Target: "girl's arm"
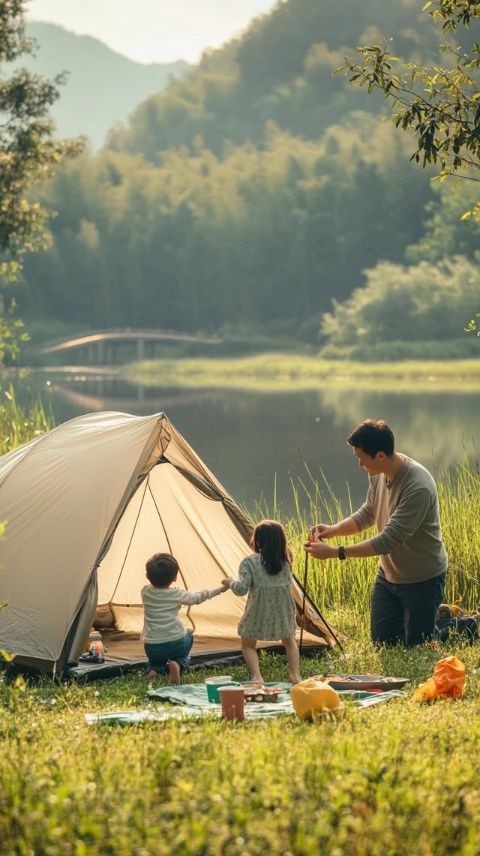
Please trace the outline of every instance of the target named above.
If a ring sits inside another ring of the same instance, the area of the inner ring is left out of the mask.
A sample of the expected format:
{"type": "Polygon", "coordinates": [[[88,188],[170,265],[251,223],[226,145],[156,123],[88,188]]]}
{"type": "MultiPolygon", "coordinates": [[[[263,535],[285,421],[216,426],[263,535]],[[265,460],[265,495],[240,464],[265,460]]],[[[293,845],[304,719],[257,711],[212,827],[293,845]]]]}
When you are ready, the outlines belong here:
{"type": "Polygon", "coordinates": [[[253,581],[252,572],[248,560],[244,560],[240,565],[239,570],[239,580],[230,580],[230,588],[236,595],[243,596],[247,594],[252,585],[253,581]]]}

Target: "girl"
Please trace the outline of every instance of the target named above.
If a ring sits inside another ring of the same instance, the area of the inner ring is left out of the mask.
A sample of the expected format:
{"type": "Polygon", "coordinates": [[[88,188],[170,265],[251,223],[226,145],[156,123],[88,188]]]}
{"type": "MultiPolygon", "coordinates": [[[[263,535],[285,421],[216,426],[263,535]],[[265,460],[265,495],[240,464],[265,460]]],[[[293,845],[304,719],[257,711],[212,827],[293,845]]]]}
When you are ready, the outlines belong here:
{"type": "Polygon", "coordinates": [[[238,626],[238,631],[242,641],[242,651],[253,681],[263,683],[256,647],[257,640],[280,640],[285,647],[289,670],[288,672],[290,683],[298,683],[301,679],[299,671],[299,651],[295,639],[296,624],[295,617],[295,604],[290,590],[293,581],[290,564],[290,552],[287,546],[285,532],[279,523],[269,520],[263,520],[255,526],[251,543],[255,553],[241,561],[238,580],[224,580],[236,595],[243,596],[249,594],[244,614],[238,626]]]}

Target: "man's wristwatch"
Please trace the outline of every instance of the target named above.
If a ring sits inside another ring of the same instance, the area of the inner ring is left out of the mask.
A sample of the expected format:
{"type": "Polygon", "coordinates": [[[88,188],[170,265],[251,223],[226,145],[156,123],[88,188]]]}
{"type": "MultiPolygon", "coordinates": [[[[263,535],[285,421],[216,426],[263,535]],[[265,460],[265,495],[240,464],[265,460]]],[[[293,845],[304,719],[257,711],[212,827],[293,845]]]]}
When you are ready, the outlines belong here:
{"type": "Polygon", "coordinates": [[[338,549],[338,558],[341,560],[345,560],[346,558],[345,547],[343,546],[339,546],[338,549]]]}

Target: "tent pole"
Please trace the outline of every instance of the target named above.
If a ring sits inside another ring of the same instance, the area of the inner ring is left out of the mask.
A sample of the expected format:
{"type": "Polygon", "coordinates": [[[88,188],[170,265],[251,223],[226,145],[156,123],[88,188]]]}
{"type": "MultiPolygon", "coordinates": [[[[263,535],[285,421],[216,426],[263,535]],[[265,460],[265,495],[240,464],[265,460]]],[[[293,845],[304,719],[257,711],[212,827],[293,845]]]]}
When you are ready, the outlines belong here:
{"type": "MultiPolygon", "coordinates": [[[[303,636],[305,621],[305,610],[307,591],[308,561],[308,552],[305,556],[304,577],[303,581],[302,620],[300,635],[299,646],[300,656],[302,656],[303,636]]],[[[345,653],[343,646],[330,625],[321,612],[316,603],[315,604],[315,609],[331,635],[342,652],[345,653]]]]}
{"type": "Polygon", "coordinates": [[[306,593],[307,586],[308,564],[308,553],[305,553],[304,575],[303,584],[302,616],[302,621],[300,633],[299,648],[299,653],[301,657],[303,653],[303,637],[305,621],[305,615],[306,593]]]}

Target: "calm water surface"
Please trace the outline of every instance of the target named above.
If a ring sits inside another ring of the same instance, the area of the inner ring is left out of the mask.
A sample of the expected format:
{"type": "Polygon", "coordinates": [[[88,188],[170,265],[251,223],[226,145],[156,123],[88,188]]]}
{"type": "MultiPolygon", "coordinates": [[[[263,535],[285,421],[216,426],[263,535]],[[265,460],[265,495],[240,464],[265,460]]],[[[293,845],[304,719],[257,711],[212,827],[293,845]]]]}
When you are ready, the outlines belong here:
{"type": "MultiPolygon", "coordinates": [[[[262,498],[272,510],[276,490],[277,506],[282,513],[293,513],[295,505],[291,481],[298,485],[301,479],[309,492],[313,488],[307,470],[321,482],[324,496],[328,494],[321,471],[337,496],[346,504],[350,495],[354,507],[363,501],[368,477],[359,468],[346,441],[347,433],[365,417],[385,418],[394,429],[399,450],[411,455],[432,470],[453,465],[467,456],[474,462],[477,458],[475,444],[480,408],[480,393],[434,391],[430,393],[402,392],[389,394],[362,389],[344,390],[326,387],[319,390],[270,393],[233,390],[190,390],[183,388],[143,388],[121,379],[77,374],[33,373],[26,382],[32,391],[39,392],[46,403],[50,400],[56,423],[62,422],[84,413],[102,410],[116,410],[140,415],[164,411],[234,498],[255,513],[255,506],[262,498]]],[[[300,486],[302,508],[306,506],[305,491],[300,486]]]]}

